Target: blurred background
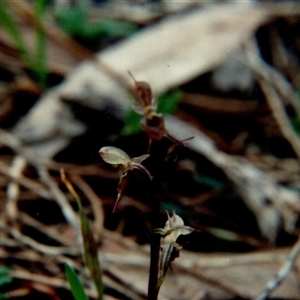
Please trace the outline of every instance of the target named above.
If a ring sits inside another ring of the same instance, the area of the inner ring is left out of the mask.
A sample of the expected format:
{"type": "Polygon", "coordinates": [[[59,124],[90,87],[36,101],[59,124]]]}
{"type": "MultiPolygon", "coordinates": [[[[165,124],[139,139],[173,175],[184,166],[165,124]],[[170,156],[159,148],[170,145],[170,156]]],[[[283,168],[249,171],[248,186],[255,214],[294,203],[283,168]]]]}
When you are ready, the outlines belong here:
{"type": "Polygon", "coordinates": [[[59,170],[63,168],[80,197],[97,241],[105,285],[105,299],[146,299],[153,196],[160,204],[160,212],[156,221],[162,228],[167,220],[165,211],[174,211],[183,218],[185,224],[196,229],[192,234],[180,237],[179,242],[184,248],[168,274],[158,299],[256,299],[283,266],[290,263],[280,286],[273,279],[274,291],[260,299],[299,299],[299,253],[300,169],[300,117],[299,92],[300,42],[300,1],[92,1],[2,0],[0,7],[0,299],[73,299],[64,272],[64,262],[68,262],[77,271],[91,299],[96,299],[96,292],[84,267],[77,229],[78,211],[75,201],[61,182],[59,170]],[[149,152],[148,136],[140,126],[141,116],[132,111],[134,83],[128,72],[138,81],[145,81],[150,85],[165,123],[166,132],[179,141],[193,137],[171,149],[172,144],[168,138],[153,142],[150,149],[150,158],[143,163],[156,178],[156,192],[140,172],[130,172],[123,198],[113,213],[121,169],[106,164],[97,153],[102,146],[114,146],[122,149],[132,158],[149,152]]]}

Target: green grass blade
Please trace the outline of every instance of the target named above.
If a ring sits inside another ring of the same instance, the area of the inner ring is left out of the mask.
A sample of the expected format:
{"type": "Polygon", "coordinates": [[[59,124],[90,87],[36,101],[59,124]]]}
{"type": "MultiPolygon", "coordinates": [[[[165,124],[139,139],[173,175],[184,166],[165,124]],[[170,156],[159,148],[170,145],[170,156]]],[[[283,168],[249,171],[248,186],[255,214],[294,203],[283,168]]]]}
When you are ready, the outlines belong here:
{"type": "Polygon", "coordinates": [[[11,276],[9,274],[9,268],[5,267],[0,267],[0,286],[10,283],[12,280],[11,276]]]}
{"type": "MultiPolygon", "coordinates": [[[[8,284],[12,282],[12,278],[9,274],[9,268],[5,267],[0,267],[0,287],[6,284],[8,284]]],[[[3,299],[7,299],[8,297],[4,294],[0,292],[0,300],[3,299]]]]}
{"type": "Polygon", "coordinates": [[[78,195],[74,189],[71,183],[67,179],[63,170],[61,170],[61,178],[64,183],[69,191],[76,200],[79,210],[79,214],[81,222],[81,231],[83,239],[84,253],[84,257],[86,265],[90,273],[90,275],[96,287],[98,294],[98,299],[101,300],[103,299],[103,289],[102,273],[99,262],[97,245],[94,239],[92,231],[90,227],[89,221],[85,213],[81,204],[81,201],[78,195]]]}
{"type": "Polygon", "coordinates": [[[22,37],[22,35],[16,23],[10,14],[7,8],[7,3],[6,5],[5,1],[1,0],[0,3],[0,23],[14,43],[17,49],[22,57],[24,61],[30,64],[30,56],[22,37]]]}
{"type": "Polygon", "coordinates": [[[89,300],[89,299],[86,294],[83,286],[78,276],[74,270],[69,264],[65,263],[65,270],[66,276],[70,285],[71,291],[75,299],[76,300],[89,300]]]}
{"type": "Polygon", "coordinates": [[[102,273],[99,262],[98,257],[98,250],[97,245],[94,239],[90,225],[87,217],[83,210],[80,200],[78,199],[79,212],[81,221],[81,230],[83,238],[84,250],[84,256],[86,265],[90,272],[90,274],[98,292],[98,299],[101,300],[103,299],[103,290],[102,273]]]}
{"type": "Polygon", "coordinates": [[[47,67],[46,44],[47,38],[42,25],[42,21],[46,11],[47,7],[47,0],[35,0],[34,3],[34,12],[36,20],[36,53],[35,70],[34,70],[38,78],[38,82],[42,87],[46,87],[47,75],[47,67]]]}
{"type": "Polygon", "coordinates": [[[89,15],[88,8],[79,1],[71,7],[61,8],[56,14],[56,19],[59,25],[68,35],[79,38],[86,41],[93,41],[98,40],[102,38],[120,38],[125,37],[132,34],[138,30],[137,26],[131,23],[123,21],[108,19],[100,19],[97,21],[93,21],[89,20],[89,15]]]}

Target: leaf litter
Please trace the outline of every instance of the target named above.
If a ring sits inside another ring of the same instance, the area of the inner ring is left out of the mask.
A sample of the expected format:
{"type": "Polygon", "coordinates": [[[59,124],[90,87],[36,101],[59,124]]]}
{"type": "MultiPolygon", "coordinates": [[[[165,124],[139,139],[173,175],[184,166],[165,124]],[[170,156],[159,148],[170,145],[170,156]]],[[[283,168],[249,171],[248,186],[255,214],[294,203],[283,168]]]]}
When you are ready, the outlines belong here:
{"type": "MultiPolygon", "coordinates": [[[[71,182],[79,188],[84,200],[83,207],[90,219],[99,243],[99,254],[103,264],[104,284],[108,290],[107,299],[146,299],[149,251],[145,236],[149,225],[148,202],[139,203],[139,191],[132,191],[129,184],[128,191],[115,214],[111,213],[115,198],[114,190],[119,176],[99,161],[97,151],[108,142],[117,146],[128,145],[124,148],[135,156],[142,152],[130,147],[130,139],[119,135],[122,123],[132,98],[129,70],[136,79],[148,82],[155,94],[181,87],[183,91],[183,99],[174,116],[165,118],[167,132],[179,140],[194,136],[180,152],[175,166],[182,162],[180,172],[170,169],[161,192],[166,204],[184,212],[191,227],[203,229],[192,234],[193,239],[188,246],[191,251],[181,250],[181,259],[173,262],[173,271],[169,272],[161,291],[161,299],[229,299],[233,298],[262,299],[269,297],[299,299],[298,253],[299,177],[292,178],[293,168],[286,166],[286,176],[273,176],[281,161],[289,159],[293,166],[298,167],[297,136],[291,129],[290,118],[297,118],[296,80],[297,74],[285,73],[292,55],[286,47],[280,34],[280,26],[289,26],[293,32],[293,23],[300,12],[299,5],[292,3],[271,6],[255,4],[226,4],[201,5],[193,10],[162,17],[130,37],[109,47],[75,67],[60,85],[46,91],[20,121],[0,132],[2,162],[0,166],[2,187],[1,216],[1,259],[12,268],[11,274],[16,282],[12,290],[6,289],[8,295],[30,296],[33,291],[55,299],[68,297],[62,263],[68,262],[80,275],[90,297],[95,297],[95,290],[90,286],[87,274],[83,268],[78,246],[74,246],[78,221],[72,200],[59,182],[59,169],[63,166],[70,175],[71,182]],[[269,58],[272,68],[257,59],[263,54],[254,51],[250,44],[260,32],[273,25],[277,35],[277,47],[286,51],[287,58],[280,66],[269,58]],[[233,79],[238,77],[234,66],[228,74],[220,69],[223,63],[239,52],[244,54],[240,63],[251,78],[241,84],[233,79]],[[42,200],[53,210],[63,211],[47,224],[31,211],[23,209],[32,202],[35,206],[42,200]],[[181,172],[192,181],[178,192],[171,184],[181,172]],[[223,183],[220,187],[199,183],[205,176],[223,183]],[[78,164],[77,155],[89,155],[88,164],[78,164]],[[195,206],[186,204],[208,194],[195,206]],[[224,229],[222,239],[214,235],[220,228],[224,229]],[[227,111],[238,103],[233,114],[227,111]],[[231,72],[232,80],[222,80],[231,72]],[[243,107],[249,108],[246,114],[240,112],[243,107]],[[259,87],[260,93],[250,94],[254,90],[259,87]],[[96,121],[90,120],[93,111],[96,121]],[[244,243],[237,237],[244,236],[244,243]],[[140,231],[133,230],[139,224],[140,231]],[[195,97],[191,103],[188,97],[195,97]]],[[[2,59],[0,64],[13,66],[2,59]]],[[[5,88],[12,87],[4,83],[5,88]]]]}

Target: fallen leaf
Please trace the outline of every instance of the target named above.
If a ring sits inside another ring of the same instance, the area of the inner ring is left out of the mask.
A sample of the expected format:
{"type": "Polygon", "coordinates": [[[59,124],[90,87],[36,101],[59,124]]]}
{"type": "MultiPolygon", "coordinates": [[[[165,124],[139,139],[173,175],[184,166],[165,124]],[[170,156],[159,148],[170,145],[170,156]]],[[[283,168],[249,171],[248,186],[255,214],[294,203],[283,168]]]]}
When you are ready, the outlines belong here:
{"type": "Polygon", "coordinates": [[[200,8],[184,14],[180,14],[167,18],[155,25],[149,27],[123,42],[117,44],[100,53],[97,57],[98,60],[119,74],[126,74],[129,69],[135,77],[149,82],[155,92],[160,92],[188,81],[205,72],[215,67],[252,35],[259,25],[265,21],[269,15],[268,10],[256,5],[235,4],[212,5],[204,9],[200,8]]]}

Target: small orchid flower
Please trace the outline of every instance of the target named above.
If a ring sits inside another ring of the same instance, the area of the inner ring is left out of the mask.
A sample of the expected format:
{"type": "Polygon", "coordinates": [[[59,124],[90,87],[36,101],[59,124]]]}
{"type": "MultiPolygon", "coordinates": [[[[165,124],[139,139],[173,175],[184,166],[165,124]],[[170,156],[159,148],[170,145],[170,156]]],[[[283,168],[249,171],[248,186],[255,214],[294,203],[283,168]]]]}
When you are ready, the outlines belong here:
{"type": "Polygon", "coordinates": [[[118,148],[111,146],[105,146],[107,147],[102,147],[99,152],[103,160],[108,163],[114,165],[123,165],[125,169],[124,173],[130,170],[137,169],[146,173],[152,181],[152,177],[148,170],[140,163],[150,156],[149,153],[132,159],[122,150],[118,148]]]}
{"type": "Polygon", "coordinates": [[[159,287],[161,285],[165,277],[165,275],[171,263],[176,257],[174,254],[174,250],[180,251],[182,247],[176,242],[178,237],[181,235],[185,235],[189,234],[195,230],[190,227],[184,225],[183,219],[174,212],[171,217],[167,211],[168,219],[164,228],[159,228],[153,231],[161,235],[162,235],[161,242],[161,250],[159,260],[159,267],[158,282],[159,287]]]}
{"type": "Polygon", "coordinates": [[[150,86],[147,82],[141,81],[137,81],[130,72],[128,72],[130,76],[133,80],[135,85],[133,92],[134,96],[136,100],[139,105],[134,105],[133,108],[135,112],[146,117],[146,119],[152,119],[152,118],[156,113],[157,107],[157,103],[154,97],[153,96],[152,91],[150,86]]]}
{"type": "Polygon", "coordinates": [[[190,139],[190,138],[183,141],[178,141],[170,135],[167,131],[165,127],[164,116],[156,111],[158,106],[155,97],[153,97],[152,91],[150,86],[147,82],[141,81],[137,81],[131,73],[132,72],[128,72],[130,76],[134,82],[134,86],[133,93],[136,101],[138,105],[135,105],[132,107],[135,112],[143,116],[140,123],[142,128],[147,134],[149,138],[149,142],[148,149],[149,150],[153,140],[160,141],[165,137],[174,143],[174,147],[169,151],[173,151],[173,149],[179,145],[183,145],[183,142],[190,139]]]}
{"type": "Polygon", "coordinates": [[[171,218],[168,212],[167,213],[168,219],[165,225],[164,229],[166,230],[166,234],[164,238],[163,239],[163,243],[166,244],[170,243],[171,244],[176,248],[180,250],[182,248],[176,242],[177,238],[181,235],[185,235],[189,234],[194,231],[194,229],[190,227],[184,225],[184,223],[181,217],[176,214],[174,210],[171,218]]]}
{"type": "Polygon", "coordinates": [[[123,174],[121,175],[118,186],[118,194],[116,202],[113,211],[115,211],[117,205],[123,196],[125,187],[127,183],[127,175],[128,171],[136,169],[144,172],[152,181],[152,177],[150,173],[141,163],[151,155],[147,154],[137,157],[131,159],[124,151],[118,148],[111,146],[102,147],[102,148],[98,151],[104,161],[115,166],[122,165],[124,168],[123,174]]]}

